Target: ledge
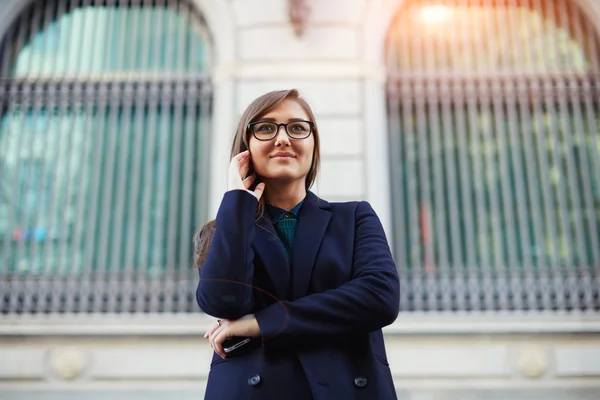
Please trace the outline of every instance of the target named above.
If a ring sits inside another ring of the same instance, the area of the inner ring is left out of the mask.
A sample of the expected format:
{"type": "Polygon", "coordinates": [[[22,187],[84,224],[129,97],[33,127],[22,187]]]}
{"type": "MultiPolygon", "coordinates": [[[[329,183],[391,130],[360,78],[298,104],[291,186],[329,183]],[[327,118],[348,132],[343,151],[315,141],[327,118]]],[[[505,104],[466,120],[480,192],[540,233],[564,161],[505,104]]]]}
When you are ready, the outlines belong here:
{"type": "MultiPolygon", "coordinates": [[[[215,319],[204,314],[180,315],[159,315],[155,314],[133,315],[103,315],[71,315],[5,316],[0,321],[0,336],[41,336],[190,336],[203,335],[215,319]]],[[[459,315],[455,314],[430,314],[426,315],[412,314],[403,314],[391,325],[384,328],[384,333],[388,336],[423,335],[538,334],[559,334],[600,333],[600,315],[520,314],[459,315]]]]}

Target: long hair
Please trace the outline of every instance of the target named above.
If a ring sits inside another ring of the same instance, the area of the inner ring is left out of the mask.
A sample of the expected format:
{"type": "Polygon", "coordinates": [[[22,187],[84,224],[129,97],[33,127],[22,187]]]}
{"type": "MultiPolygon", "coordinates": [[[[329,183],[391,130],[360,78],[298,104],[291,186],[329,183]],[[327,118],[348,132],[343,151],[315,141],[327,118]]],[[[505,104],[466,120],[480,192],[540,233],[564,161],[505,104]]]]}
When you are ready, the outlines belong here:
{"type": "MultiPolygon", "coordinates": [[[[287,99],[292,99],[298,103],[304,110],[314,124],[314,147],[311,165],[305,179],[305,186],[307,191],[311,188],[315,181],[320,167],[320,146],[319,135],[315,116],[308,102],[302,98],[296,89],[282,90],[269,92],[255,99],[247,108],[244,112],[238,124],[236,132],[234,137],[230,156],[231,158],[244,151],[249,149],[250,132],[247,125],[258,120],[267,113],[287,99]]],[[[194,261],[194,267],[199,268],[203,265],[210,249],[214,233],[217,228],[215,220],[211,220],[207,222],[196,231],[193,238],[195,246],[193,261],[194,261]]],[[[260,218],[263,214],[265,209],[265,197],[261,196],[257,210],[256,219],[260,218]]]]}

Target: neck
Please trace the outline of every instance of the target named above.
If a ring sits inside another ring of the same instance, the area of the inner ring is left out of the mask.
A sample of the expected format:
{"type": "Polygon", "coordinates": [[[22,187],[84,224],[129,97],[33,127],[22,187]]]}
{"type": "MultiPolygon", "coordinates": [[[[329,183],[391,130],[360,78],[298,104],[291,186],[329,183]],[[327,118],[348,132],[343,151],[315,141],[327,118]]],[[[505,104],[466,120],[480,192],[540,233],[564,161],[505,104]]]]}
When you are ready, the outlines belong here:
{"type": "Polygon", "coordinates": [[[298,181],[291,183],[265,182],[265,190],[264,194],[266,202],[271,205],[289,211],[304,199],[306,195],[305,183],[303,179],[298,181]]]}

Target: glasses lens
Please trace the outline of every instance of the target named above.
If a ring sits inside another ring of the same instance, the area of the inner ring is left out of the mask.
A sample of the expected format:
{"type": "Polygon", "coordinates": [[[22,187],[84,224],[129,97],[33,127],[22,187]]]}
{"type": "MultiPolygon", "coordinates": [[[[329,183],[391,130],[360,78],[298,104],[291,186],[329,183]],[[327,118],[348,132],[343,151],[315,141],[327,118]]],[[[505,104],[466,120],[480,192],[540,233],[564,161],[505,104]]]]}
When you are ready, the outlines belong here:
{"type": "Polygon", "coordinates": [[[308,122],[300,121],[290,122],[287,126],[287,131],[290,137],[294,138],[301,139],[305,138],[309,136],[311,131],[311,127],[308,122]]]}
{"type": "Polygon", "coordinates": [[[268,140],[272,138],[276,135],[277,125],[273,123],[267,122],[259,123],[253,126],[253,132],[256,138],[260,140],[268,140]]]}

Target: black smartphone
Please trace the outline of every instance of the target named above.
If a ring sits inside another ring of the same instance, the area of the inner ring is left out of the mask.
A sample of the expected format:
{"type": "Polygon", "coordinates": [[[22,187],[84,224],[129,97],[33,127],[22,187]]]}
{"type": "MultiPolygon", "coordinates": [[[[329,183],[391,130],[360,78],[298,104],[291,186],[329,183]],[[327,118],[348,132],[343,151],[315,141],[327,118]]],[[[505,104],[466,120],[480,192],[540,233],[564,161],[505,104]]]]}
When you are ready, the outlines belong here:
{"type": "Polygon", "coordinates": [[[224,341],[223,346],[223,348],[225,353],[230,353],[239,348],[247,344],[251,341],[251,338],[247,337],[233,337],[224,341]]]}

